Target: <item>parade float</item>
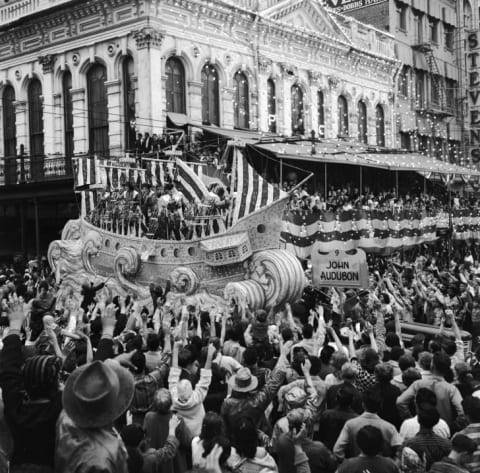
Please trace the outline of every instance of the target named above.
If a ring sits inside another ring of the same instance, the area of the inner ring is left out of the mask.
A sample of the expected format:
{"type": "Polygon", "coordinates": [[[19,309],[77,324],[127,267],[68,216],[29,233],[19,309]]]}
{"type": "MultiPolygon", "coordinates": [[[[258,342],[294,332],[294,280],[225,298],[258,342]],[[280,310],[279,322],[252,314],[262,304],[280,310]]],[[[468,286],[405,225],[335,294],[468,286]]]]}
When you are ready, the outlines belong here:
{"type": "Polygon", "coordinates": [[[174,161],[150,160],[146,166],[122,168],[115,164],[102,165],[92,158],[80,158],[75,161],[76,191],[80,190],[81,203],[79,219],[68,221],[62,232],[61,239],[51,242],[48,252],[49,263],[56,273],[60,289],[60,298],[70,294],[80,294],[80,286],[86,282],[105,283],[105,290],[112,294],[131,294],[146,305],[151,304],[150,291],[151,286],[171,286],[170,298],[183,303],[205,305],[223,310],[233,301],[247,306],[252,310],[291,302],[301,297],[305,284],[305,276],[300,262],[293,254],[280,248],[280,234],[282,227],[282,215],[290,196],[259,176],[240,151],[235,151],[235,158],[230,178],[233,192],[232,209],[228,216],[220,214],[197,217],[196,228],[210,230],[197,232],[189,239],[160,239],[132,234],[110,224],[96,222],[91,216],[99,202],[98,193],[120,185],[119,175],[123,172],[138,183],[147,181],[156,183],[165,169],[175,167],[177,183],[188,197],[200,197],[206,188],[192,168],[178,158],[174,161]]]}

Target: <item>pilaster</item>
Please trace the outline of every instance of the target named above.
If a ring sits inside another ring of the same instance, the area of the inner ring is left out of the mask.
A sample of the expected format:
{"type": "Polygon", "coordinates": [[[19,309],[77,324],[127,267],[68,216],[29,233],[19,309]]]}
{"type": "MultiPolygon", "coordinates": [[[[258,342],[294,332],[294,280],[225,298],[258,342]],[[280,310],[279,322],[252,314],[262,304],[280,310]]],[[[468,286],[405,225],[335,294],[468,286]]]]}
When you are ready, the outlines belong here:
{"type": "Polygon", "coordinates": [[[143,28],[132,32],[136,42],[138,60],[137,65],[138,89],[139,91],[136,123],[136,127],[139,132],[161,133],[162,129],[165,124],[165,117],[163,113],[163,90],[161,74],[161,57],[160,50],[163,39],[163,34],[159,31],[150,27],[143,28]]]}
{"type": "Polygon", "coordinates": [[[220,122],[222,127],[227,128],[234,128],[234,116],[233,109],[234,97],[234,93],[233,88],[223,87],[225,88],[221,88],[220,117],[220,122]]]}
{"type": "Polygon", "coordinates": [[[195,81],[188,81],[188,100],[189,108],[187,111],[187,115],[193,120],[191,121],[202,123],[202,83],[195,81]]]}
{"type": "Polygon", "coordinates": [[[74,141],[74,154],[88,153],[88,119],[87,112],[86,93],[84,88],[80,88],[71,90],[72,99],[73,117],[74,141]]]}

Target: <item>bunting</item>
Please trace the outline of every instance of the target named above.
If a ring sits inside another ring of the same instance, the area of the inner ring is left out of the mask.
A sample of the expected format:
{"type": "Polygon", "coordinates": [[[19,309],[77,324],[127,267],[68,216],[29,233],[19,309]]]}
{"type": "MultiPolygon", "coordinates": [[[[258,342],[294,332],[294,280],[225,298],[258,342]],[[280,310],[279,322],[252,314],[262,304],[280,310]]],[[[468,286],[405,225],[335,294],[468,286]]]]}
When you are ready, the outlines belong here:
{"type": "Polygon", "coordinates": [[[310,256],[312,246],[317,241],[321,242],[320,251],[329,252],[337,249],[347,251],[356,248],[361,248],[369,252],[383,253],[387,254],[393,251],[435,241],[437,237],[436,217],[422,212],[405,211],[397,213],[386,211],[359,211],[354,210],[341,212],[337,215],[331,212],[291,211],[284,214],[281,238],[286,248],[302,259],[310,256]]]}
{"type": "Polygon", "coordinates": [[[177,158],[176,162],[177,168],[177,180],[181,187],[184,195],[189,202],[203,201],[209,198],[209,193],[207,188],[198,175],[195,174],[194,170],[181,160],[177,158]]]}

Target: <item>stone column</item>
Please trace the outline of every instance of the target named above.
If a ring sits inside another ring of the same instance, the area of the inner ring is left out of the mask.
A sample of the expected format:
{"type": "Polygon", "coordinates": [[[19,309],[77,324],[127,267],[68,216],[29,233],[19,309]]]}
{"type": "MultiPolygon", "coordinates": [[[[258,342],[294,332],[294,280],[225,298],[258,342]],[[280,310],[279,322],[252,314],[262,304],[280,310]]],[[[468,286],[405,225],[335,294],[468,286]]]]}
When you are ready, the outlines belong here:
{"type": "Polygon", "coordinates": [[[29,154],[29,136],[27,114],[27,105],[26,101],[16,101],[14,102],[16,121],[16,128],[17,150],[17,154],[19,154],[23,144],[25,154],[29,154]]]}
{"type": "Polygon", "coordinates": [[[84,88],[71,90],[72,99],[73,117],[74,141],[74,154],[88,153],[88,121],[86,97],[86,93],[84,88]]]}
{"type": "Polygon", "coordinates": [[[221,96],[220,97],[220,126],[226,128],[234,128],[234,116],[233,105],[234,93],[233,88],[224,87],[220,89],[221,96]]]}
{"type": "Polygon", "coordinates": [[[43,75],[42,93],[43,97],[43,123],[44,145],[44,155],[55,154],[55,120],[53,90],[53,71],[56,58],[54,55],[48,54],[37,58],[42,67],[43,75]]]}
{"type": "Polygon", "coordinates": [[[188,81],[188,99],[189,109],[187,110],[187,114],[191,119],[192,121],[202,123],[202,83],[195,81],[188,81]]]}
{"type": "Polygon", "coordinates": [[[121,80],[112,80],[105,83],[107,91],[108,114],[109,118],[109,148],[111,156],[120,156],[122,149],[122,138],[124,127],[124,114],[122,108],[121,80]]]}
{"type": "Polygon", "coordinates": [[[136,41],[137,53],[138,61],[137,65],[138,89],[138,99],[136,113],[136,127],[140,133],[148,132],[151,134],[154,129],[157,134],[162,134],[162,127],[165,126],[165,117],[162,112],[163,96],[163,90],[161,76],[161,57],[160,50],[163,38],[163,34],[157,30],[151,27],[143,27],[142,29],[133,31],[132,34],[136,41]]]}
{"type": "Polygon", "coordinates": [[[284,134],[288,136],[292,135],[292,124],[291,101],[291,93],[292,81],[289,76],[283,74],[281,82],[281,90],[279,90],[283,108],[278,110],[277,114],[279,119],[278,133],[284,134]]]}
{"type": "Polygon", "coordinates": [[[272,72],[273,65],[272,60],[264,56],[259,56],[258,61],[258,80],[257,89],[258,93],[257,102],[257,117],[258,129],[264,132],[268,132],[269,128],[268,102],[267,85],[268,79],[272,72]]]}

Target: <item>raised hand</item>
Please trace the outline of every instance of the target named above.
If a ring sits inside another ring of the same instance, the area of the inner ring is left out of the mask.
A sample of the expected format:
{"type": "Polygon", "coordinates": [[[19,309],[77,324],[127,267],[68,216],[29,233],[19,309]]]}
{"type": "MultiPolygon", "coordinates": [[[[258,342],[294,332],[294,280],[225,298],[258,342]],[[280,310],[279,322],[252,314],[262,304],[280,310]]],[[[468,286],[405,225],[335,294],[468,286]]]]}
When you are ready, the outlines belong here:
{"type": "Polygon", "coordinates": [[[14,294],[10,294],[7,303],[7,313],[11,330],[12,329],[20,330],[26,317],[24,309],[24,302],[22,297],[18,297],[14,292],[14,294]]]}

